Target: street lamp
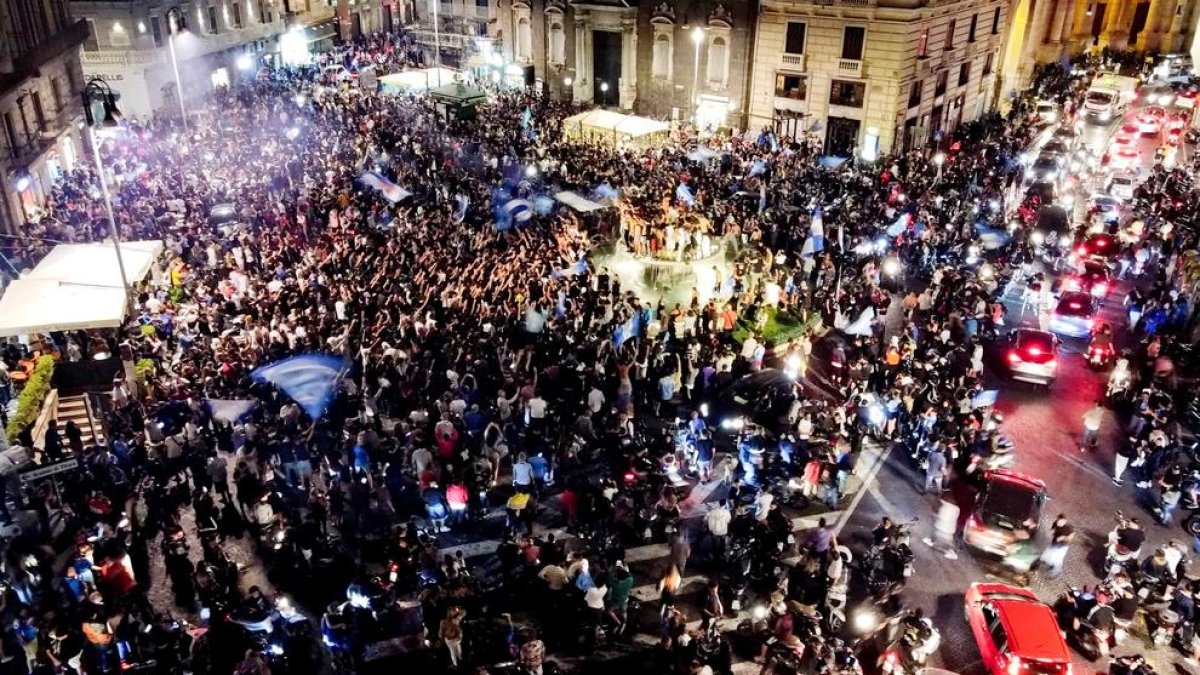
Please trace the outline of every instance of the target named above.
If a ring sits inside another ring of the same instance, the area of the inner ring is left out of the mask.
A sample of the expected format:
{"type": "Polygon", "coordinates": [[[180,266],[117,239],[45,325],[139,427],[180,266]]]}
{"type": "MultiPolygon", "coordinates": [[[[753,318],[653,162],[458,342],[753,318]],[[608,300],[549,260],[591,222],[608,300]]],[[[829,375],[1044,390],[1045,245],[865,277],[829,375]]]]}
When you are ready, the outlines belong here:
{"type": "Polygon", "coordinates": [[[942,178],[943,168],[946,158],[945,154],[939,151],[934,155],[933,160],[937,168],[937,180],[939,183],[942,178]]]}
{"type": "Polygon", "coordinates": [[[573,79],[569,76],[563,78],[563,83],[564,87],[571,87],[573,83],[573,79]]]}
{"type": "Polygon", "coordinates": [[[699,101],[699,78],[700,46],[704,39],[704,29],[697,25],[692,31],[691,36],[694,46],[694,63],[693,86],[693,118],[698,109],[699,101]]]}
{"type": "Polygon", "coordinates": [[[601,81],[600,84],[600,89],[602,93],[602,106],[607,106],[607,93],[609,89],[609,86],[607,82],[601,81]]]}
{"type": "Polygon", "coordinates": [[[188,130],[187,111],[182,92],[182,82],[179,71],[174,41],[174,37],[177,30],[181,32],[186,31],[186,19],[182,10],[176,5],[167,11],[168,33],[168,43],[172,66],[176,84],[176,91],[181,113],[183,131],[186,135],[188,130]]]}
{"type": "Polygon", "coordinates": [[[102,196],[114,244],[121,281],[127,304],[132,296],[126,274],[122,256],[120,231],[115,221],[109,190],[107,185],[98,142],[95,133],[95,126],[99,125],[106,128],[113,128],[119,125],[120,113],[116,106],[116,96],[104,80],[94,77],[85,85],[82,96],[89,141],[92,148],[102,196]],[[92,103],[93,99],[103,102],[104,118],[98,122],[94,118],[92,103]]]}
{"type": "Polygon", "coordinates": [[[437,74],[438,86],[441,86],[440,38],[440,30],[439,7],[441,0],[433,0],[433,15],[435,46],[435,64],[437,74]]]}

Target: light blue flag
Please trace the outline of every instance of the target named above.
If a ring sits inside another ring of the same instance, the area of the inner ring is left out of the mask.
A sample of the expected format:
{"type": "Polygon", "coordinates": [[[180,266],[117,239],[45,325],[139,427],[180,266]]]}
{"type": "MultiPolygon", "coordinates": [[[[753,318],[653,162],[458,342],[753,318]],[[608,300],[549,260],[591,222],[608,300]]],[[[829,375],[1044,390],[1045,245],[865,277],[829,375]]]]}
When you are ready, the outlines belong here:
{"type": "Polygon", "coordinates": [[[767,164],[764,160],[758,159],[753,162],[749,174],[750,177],[757,176],[765,172],[767,168],[767,164]]]}
{"type": "Polygon", "coordinates": [[[557,295],[556,307],[555,308],[556,317],[561,318],[565,316],[566,312],[566,293],[565,289],[560,289],[557,295]]]}
{"type": "Polygon", "coordinates": [[[462,223],[465,219],[470,202],[469,198],[461,194],[456,194],[455,199],[457,206],[454,221],[456,223],[462,223]]]}
{"type": "Polygon", "coordinates": [[[530,106],[526,106],[522,116],[521,125],[523,129],[529,129],[532,123],[532,118],[533,114],[530,106]]]}
{"type": "Polygon", "coordinates": [[[211,418],[220,421],[230,424],[234,424],[251,412],[259,404],[255,399],[233,400],[207,399],[206,404],[211,418]]]}
{"type": "Polygon", "coordinates": [[[555,207],[555,199],[542,195],[538,195],[532,199],[534,211],[537,215],[545,216],[551,214],[555,207]]]}
{"type": "Polygon", "coordinates": [[[695,204],[695,198],[693,192],[687,184],[680,182],[677,187],[675,194],[677,199],[690,207],[695,204]]]}
{"type": "Polygon", "coordinates": [[[766,185],[765,181],[760,181],[759,192],[758,211],[760,213],[766,209],[767,204],[766,185]]]}
{"type": "Polygon", "coordinates": [[[896,237],[903,233],[907,229],[908,223],[908,214],[901,214],[893,224],[887,228],[886,234],[891,237],[896,237]]]}
{"type": "Polygon", "coordinates": [[[528,201],[523,199],[511,199],[497,210],[495,226],[497,230],[502,231],[507,230],[514,226],[522,226],[529,223],[534,213],[532,204],[528,201]]]}
{"type": "Polygon", "coordinates": [[[619,194],[617,189],[611,186],[608,181],[604,181],[596,186],[593,192],[594,198],[600,198],[617,199],[619,194]]]}
{"type": "Polygon", "coordinates": [[[410,197],[412,193],[404,189],[384,176],[374,171],[367,171],[360,175],[359,180],[362,184],[378,191],[384,198],[393,203],[396,203],[410,197]]]}
{"type": "Polygon", "coordinates": [[[291,357],[256,369],[250,374],[253,380],[274,385],[290,397],[314,420],[320,419],[333,399],[346,366],[344,358],[323,354],[308,354],[291,357]]]}
{"type": "Polygon", "coordinates": [[[614,348],[620,349],[625,342],[633,336],[632,319],[616,327],[613,334],[612,340],[614,348]]]}
{"type": "Polygon", "coordinates": [[[555,279],[562,279],[584,274],[589,270],[585,260],[580,260],[569,267],[556,270],[551,273],[551,277],[555,279]]]}
{"type": "Polygon", "coordinates": [[[998,399],[999,390],[983,390],[972,399],[971,404],[973,409],[994,406],[998,399]]]}

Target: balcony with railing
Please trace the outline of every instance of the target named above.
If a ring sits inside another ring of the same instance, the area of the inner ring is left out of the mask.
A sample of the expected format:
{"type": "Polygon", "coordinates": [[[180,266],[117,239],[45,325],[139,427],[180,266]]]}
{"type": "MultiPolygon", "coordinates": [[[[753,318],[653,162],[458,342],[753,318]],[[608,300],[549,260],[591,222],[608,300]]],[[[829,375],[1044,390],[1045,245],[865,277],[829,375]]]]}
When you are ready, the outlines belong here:
{"type": "Polygon", "coordinates": [[[799,71],[804,71],[806,68],[806,54],[798,54],[784,53],[781,57],[781,63],[784,68],[799,71]]]}
{"type": "Polygon", "coordinates": [[[417,29],[410,32],[416,42],[421,45],[432,46],[439,41],[442,48],[467,51],[476,49],[485,43],[496,44],[496,38],[488,36],[469,35],[442,31],[439,36],[435,36],[435,32],[430,29],[417,29]]]}
{"type": "Polygon", "coordinates": [[[863,61],[859,59],[843,59],[838,59],[837,66],[837,74],[841,76],[852,77],[862,77],[863,69],[863,61]]]}

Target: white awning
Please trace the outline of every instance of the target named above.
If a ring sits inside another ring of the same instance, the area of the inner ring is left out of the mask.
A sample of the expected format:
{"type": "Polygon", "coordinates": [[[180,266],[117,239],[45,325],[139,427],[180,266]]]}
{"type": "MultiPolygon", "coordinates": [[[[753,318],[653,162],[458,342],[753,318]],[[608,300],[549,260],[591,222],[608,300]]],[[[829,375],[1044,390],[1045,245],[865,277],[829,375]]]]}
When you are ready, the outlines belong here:
{"type": "Polygon", "coordinates": [[[583,197],[574,192],[566,191],[554,194],[556,200],[582,213],[587,213],[606,208],[606,206],[590,200],[583,197]]]}
{"type": "Polygon", "coordinates": [[[125,313],[125,295],[120,287],[103,287],[92,285],[83,285],[52,279],[18,279],[9,284],[0,300],[0,338],[42,332],[116,327],[122,324],[125,313]]]}
{"type": "Polygon", "coordinates": [[[668,123],[653,119],[634,115],[628,115],[604,109],[595,109],[575,115],[564,120],[564,129],[569,132],[586,133],[607,132],[632,137],[636,137],[669,131],[672,127],[668,123]]]}
{"type": "Polygon", "coordinates": [[[427,68],[425,69],[417,69],[381,76],[379,80],[383,91],[390,94],[423,91],[456,82],[457,71],[446,68],[427,68]]]}
{"type": "MultiPolygon", "coordinates": [[[[32,280],[60,280],[78,284],[111,287],[121,289],[122,285],[115,249],[112,241],[95,243],[57,245],[32,271],[21,278],[32,280]]],[[[125,270],[125,276],[128,283],[135,284],[145,279],[158,256],[164,247],[160,241],[135,241],[121,243],[121,257],[125,270]]]]}

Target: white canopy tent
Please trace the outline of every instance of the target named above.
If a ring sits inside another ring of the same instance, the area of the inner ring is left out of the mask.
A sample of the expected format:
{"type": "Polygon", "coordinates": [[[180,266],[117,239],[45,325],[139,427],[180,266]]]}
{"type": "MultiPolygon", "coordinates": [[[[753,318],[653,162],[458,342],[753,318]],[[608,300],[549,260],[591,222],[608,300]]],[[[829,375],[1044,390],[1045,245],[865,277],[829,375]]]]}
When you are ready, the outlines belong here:
{"type": "MultiPolygon", "coordinates": [[[[125,319],[126,300],[114,246],[110,242],[58,245],[31,271],[9,284],[0,298],[0,337],[55,331],[119,327],[125,319]]],[[[164,247],[159,241],[135,241],[121,243],[121,255],[127,281],[132,285],[145,279],[164,247]]]]}
{"type": "MultiPolygon", "coordinates": [[[[30,273],[22,275],[22,279],[39,280],[59,280],[78,285],[110,286],[118,289],[122,288],[116,251],[111,241],[107,242],[57,245],[30,273]]],[[[120,243],[122,262],[124,266],[126,279],[129,284],[135,284],[145,279],[164,247],[160,241],[133,241],[120,243]]]]}
{"type": "Polygon", "coordinates": [[[18,279],[9,284],[0,300],[0,337],[6,337],[54,331],[117,327],[122,324],[125,313],[125,297],[122,287],[104,287],[76,284],[66,281],[50,279],[18,279]]]}
{"type": "Polygon", "coordinates": [[[565,119],[563,129],[568,138],[619,144],[649,145],[666,140],[671,128],[670,124],[659,120],[602,109],[594,109],[565,119]]]}
{"type": "Polygon", "coordinates": [[[383,76],[379,78],[380,85],[384,93],[392,94],[409,93],[424,91],[455,82],[458,75],[457,71],[446,68],[436,67],[410,70],[383,76]]]}

